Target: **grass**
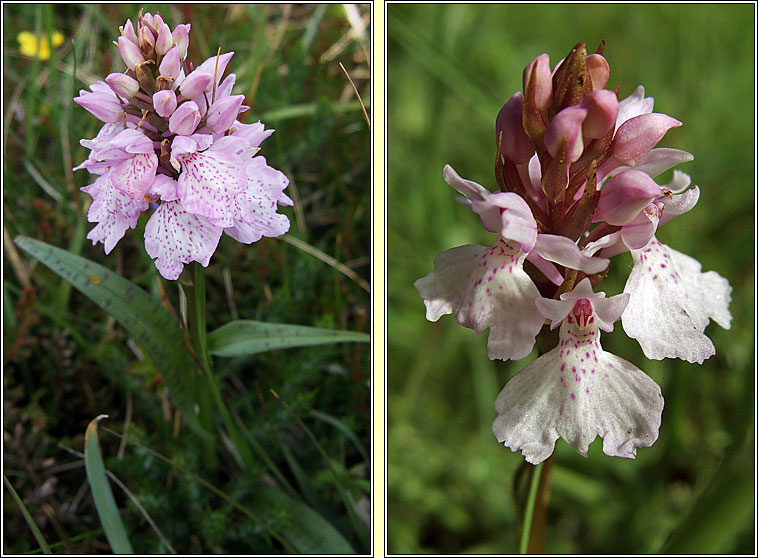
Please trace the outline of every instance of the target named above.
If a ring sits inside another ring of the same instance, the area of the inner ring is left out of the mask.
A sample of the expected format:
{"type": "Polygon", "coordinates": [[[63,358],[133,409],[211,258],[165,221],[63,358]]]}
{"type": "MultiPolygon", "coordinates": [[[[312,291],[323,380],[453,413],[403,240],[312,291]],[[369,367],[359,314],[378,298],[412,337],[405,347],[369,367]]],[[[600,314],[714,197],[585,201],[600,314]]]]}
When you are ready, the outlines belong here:
{"type": "MultiPolygon", "coordinates": [[[[490,361],[486,355],[486,335],[463,329],[448,315],[435,324],[425,321],[423,303],[412,284],[431,270],[435,254],[458,245],[491,241],[475,215],[457,203],[455,193],[442,180],[442,167],[448,162],[463,176],[494,190],[494,120],[500,107],[521,85],[523,67],[543,51],[550,54],[553,65],[581,40],[592,50],[604,38],[611,68],[610,89],[619,84],[622,98],[643,83],[657,110],[679,118],[685,125],[668,133],[662,144],[693,152],[696,160],[681,166],[703,192],[696,208],[659,230],[659,239],[727,278],[733,287],[730,331],[713,324],[706,330],[718,353],[700,366],[674,360],[648,361],[620,327],[603,337],[604,348],[638,365],[661,385],[666,402],[659,439],[652,448],[640,450],[635,461],[606,457],[596,440],[585,460],[562,441],[557,443],[547,520],[545,552],[599,554],[693,551],[684,541],[697,539],[701,552],[752,553],[754,488],[754,112],[753,5],[528,5],[389,5],[388,10],[388,247],[388,351],[387,370],[388,550],[392,553],[513,553],[518,547],[517,517],[514,508],[514,476],[524,459],[497,444],[491,433],[494,399],[502,387],[525,363],[490,361]]],[[[620,255],[603,287],[609,296],[621,292],[632,260],[620,255]]]]}
{"type": "MultiPolygon", "coordinates": [[[[355,514],[370,502],[370,378],[368,345],[351,343],[281,350],[254,356],[214,360],[223,400],[256,459],[252,468],[241,468],[229,446],[220,438],[215,448],[217,467],[210,467],[193,433],[179,422],[160,375],[120,326],[66,283],[17,251],[10,240],[18,234],[36,238],[98,262],[159,297],[163,292],[175,310],[180,306],[177,284],[160,280],[143,247],[144,217],[109,256],[86,240],[88,196],[78,192],[94,178],[85,171],[70,171],[89,154],[77,141],[95,136],[100,124],[71,100],[80,90],[123,67],[113,40],[128,17],[134,19],[140,7],[149,12],[159,11],[170,25],[191,21],[189,57],[197,63],[221,51],[235,50],[229,69],[238,75],[234,93],[246,94],[247,122],[262,121],[277,132],[261,146],[268,163],[288,174],[295,207],[284,209],[292,224],[287,240],[265,239],[249,247],[223,237],[207,271],[207,323],[209,331],[237,318],[369,332],[370,206],[370,131],[345,69],[365,103],[370,96],[368,6],[358,6],[358,24],[341,5],[4,5],[4,283],[4,471],[50,547],[78,554],[110,553],[88,490],[82,462],[65,448],[82,449],[87,423],[101,413],[109,414],[109,426],[140,446],[103,431],[100,438],[105,465],[124,485],[178,553],[279,553],[287,549],[250,518],[252,513],[274,529],[302,542],[324,520],[356,550],[368,552],[365,524],[355,514]],[[66,39],[49,60],[21,56],[16,38],[20,31],[51,34],[59,30],[66,39]],[[151,451],[166,457],[173,466],[160,462],[151,451]]],[[[113,491],[132,545],[137,554],[167,551],[140,511],[117,486],[113,491]]],[[[9,554],[31,551],[39,547],[20,510],[7,498],[2,549],[9,554]]]]}

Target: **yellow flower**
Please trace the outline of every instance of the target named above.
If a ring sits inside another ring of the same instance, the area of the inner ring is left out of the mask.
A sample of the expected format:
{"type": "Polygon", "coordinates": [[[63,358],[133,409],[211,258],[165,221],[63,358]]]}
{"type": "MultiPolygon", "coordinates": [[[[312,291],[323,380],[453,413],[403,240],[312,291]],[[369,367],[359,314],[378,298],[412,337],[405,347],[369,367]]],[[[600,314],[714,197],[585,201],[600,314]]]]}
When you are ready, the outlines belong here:
{"type": "MultiPolygon", "coordinates": [[[[16,36],[19,43],[19,49],[21,54],[28,57],[36,57],[42,60],[48,60],[51,54],[50,43],[47,38],[47,35],[43,33],[39,42],[33,33],[26,31],[22,31],[16,36]]],[[[63,34],[56,30],[52,35],[52,44],[54,48],[60,46],[64,40],[63,34]]]]}

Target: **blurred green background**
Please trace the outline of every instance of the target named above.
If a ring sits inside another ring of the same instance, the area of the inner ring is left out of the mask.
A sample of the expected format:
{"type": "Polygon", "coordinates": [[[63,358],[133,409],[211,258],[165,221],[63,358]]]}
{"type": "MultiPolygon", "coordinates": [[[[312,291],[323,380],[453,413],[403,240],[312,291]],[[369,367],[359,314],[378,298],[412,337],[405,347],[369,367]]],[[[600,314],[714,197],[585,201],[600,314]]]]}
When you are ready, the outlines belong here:
{"type": "MultiPolygon", "coordinates": [[[[432,270],[434,256],[443,250],[469,243],[492,243],[476,216],[456,201],[456,193],[442,181],[443,164],[450,163],[460,175],[494,190],[494,121],[500,107],[521,85],[523,67],[539,54],[549,52],[553,66],[582,40],[592,52],[603,38],[611,71],[608,89],[619,85],[621,99],[631,94],[640,83],[655,100],[655,109],[681,120],[685,125],[669,132],[660,145],[684,149],[694,154],[695,160],[680,167],[703,191],[696,208],[659,230],[659,239],[727,278],[733,287],[731,330],[711,324],[706,331],[718,352],[701,366],[675,360],[649,361],[619,327],[602,338],[604,347],[637,365],[661,385],[665,399],[660,437],[653,447],[640,449],[636,461],[606,457],[597,438],[585,460],[560,439],[551,481],[545,551],[551,553],[754,552],[754,5],[388,5],[388,45],[388,359],[387,363],[388,433],[388,548],[391,553],[514,553],[518,542],[512,491],[514,474],[524,458],[497,444],[491,432],[494,399],[506,381],[528,362],[491,362],[486,355],[487,336],[458,326],[450,315],[434,323],[426,322],[423,302],[412,283],[432,270]]],[[[609,296],[621,293],[632,262],[627,255],[613,259],[609,278],[602,285],[609,296]]],[[[671,170],[657,180],[668,182],[671,170]]]]}
{"type": "MultiPolygon", "coordinates": [[[[145,215],[108,256],[84,237],[93,226],[85,220],[90,198],[78,190],[95,180],[87,171],[70,171],[90,154],[78,140],[94,137],[102,124],[73,101],[79,90],[125,67],[113,42],[128,17],[135,23],[138,11],[159,12],[171,27],[190,21],[189,59],[197,64],[221,51],[236,51],[227,69],[237,75],[234,94],[244,94],[251,109],[241,117],[247,124],[259,120],[277,131],[261,145],[261,156],[291,179],[287,192],[296,205],[281,210],[292,221],[288,236],[301,244],[267,238],[248,246],[223,236],[207,270],[207,322],[210,330],[236,318],[370,332],[370,130],[341,62],[364,100],[370,99],[370,6],[316,5],[189,4],[4,4],[3,88],[4,346],[4,471],[55,552],[86,554],[109,552],[87,485],[82,461],[66,449],[82,450],[86,424],[101,412],[111,415],[106,424],[183,465],[244,504],[277,529],[296,536],[309,522],[262,497],[260,485],[281,487],[271,475],[273,462],[296,492],[296,500],[316,510],[357,550],[368,551],[371,423],[369,344],[351,343],[287,350],[233,359],[217,359],[215,365],[225,403],[238,420],[257,456],[264,450],[272,463],[260,459],[252,470],[240,467],[229,444],[217,439],[218,469],[205,468],[197,437],[177,420],[160,373],[138,350],[124,330],[95,305],[12,244],[15,235],[27,235],[82,255],[119,273],[158,297],[162,287],[175,310],[179,308],[177,282],[162,281],[144,249],[145,215]],[[46,60],[23,54],[17,36],[22,32],[53,35],[57,30],[64,39],[46,60]],[[350,278],[335,267],[297,246],[326,255],[345,265],[350,278]],[[347,489],[341,496],[335,478],[347,489]],[[285,402],[302,423],[282,406],[285,402]]],[[[260,527],[199,484],[133,446],[120,447],[116,436],[100,433],[106,465],[129,488],[178,552],[188,554],[269,554],[283,550],[260,527]]],[[[113,488],[136,553],[167,553],[145,519],[120,489],[113,488]]],[[[22,553],[38,547],[14,501],[4,493],[3,553],[22,553]]],[[[328,553],[328,534],[317,533],[321,551],[328,553]]]]}

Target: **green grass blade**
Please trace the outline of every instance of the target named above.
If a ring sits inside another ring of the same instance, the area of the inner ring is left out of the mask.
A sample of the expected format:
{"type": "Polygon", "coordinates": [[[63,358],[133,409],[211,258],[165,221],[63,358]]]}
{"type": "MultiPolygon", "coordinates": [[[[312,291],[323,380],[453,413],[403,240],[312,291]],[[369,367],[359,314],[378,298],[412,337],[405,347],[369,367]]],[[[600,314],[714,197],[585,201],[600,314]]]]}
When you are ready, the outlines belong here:
{"type": "MultiPolygon", "coordinates": [[[[273,109],[262,113],[261,118],[266,121],[278,121],[304,117],[310,117],[316,114],[318,107],[318,103],[307,103],[305,104],[288,106],[277,109],[273,109]]],[[[358,111],[362,111],[360,102],[356,101],[349,101],[347,102],[339,102],[331,104],[330,109],[336,113],[358,111]]],[[[363,102],[367,109],[370,105],[368,101],[363,102]]]]}
{"type": "MultiPolygon", "coordinates": [[[[285,551],[294,555],[295,552],[292,546],[280,532],[271,526],[259,516],[235,499],[217,488],[212,484],[176,462],[144,445],[137,442],[130,438],[127,443],[135,446],[152,455],[188,476],[223,499],[235,508],[252,520],[274,538],[281,543],[285,551]]],[[[105,427],[105,431],[123,440],[122,435],[105,427]]]]}
{"type": "Polygon", "coordinates": [[[336,487],[342,499],[352,526],[361,543],[367,550],[370,546],[369,537],[365,527],[361,522],[353,503],[348,494],[342,474],[342,467],[338,466],[330,457],[309,428],[289,406],[284,400],[276,396],[279,401],[295,420],[310,440],[323,459],[332,474],[336,487]]]}
{"type": "Polygon", "coordinates": [[[276,324],[246,320],[238,320],[226,324],[215,330],[208,335],[208,346],[210,353],[219,356],[233,357],[254,354],[284,348],[309,346],[343,342],[370,342],[370,335],[363,333],[284,324],[276,324]]]}
{"type": "Polygon", "coordinates": [[[287,525],[280,527],[280,531],[287,541],[301,554],[352,554],[356,553],[350,544],[336,528],[315,510],[308,506],[291,498],[284,493],[273,488],[262,486],[258,493],[263,503],[267,508],[284,510],[291,515],[292,521],[287,525]]]}
{"type": "Polygon", "coordinates": [[[660,551],[664,554],[726,554],[734,552],[734,545],[739,535],[747,531],[754,522],[754,448],[752,440],[742,444],[740,448],[720,466],[709,484],[660,551]]]}
{"type": "Polygon", "coordinates": [[[310,415],[317,419],[327,423],[333,426],[338,430],[353,443],[365,461],[369,463],[369,456],[362,444],[354,432],[343,422],[337,418],[322,412],[315,410],[311,410],[310,415]]]}
{"type": "MultiPolygon", "coordinates": [[[[59,541],[59,542],[50,544],[50,548],[51,550],[62,547],[70,543],[72,543],[93,538],[103,533],[102,527],[94,530],[72,537],[64,541],[59,541]]],[[[23,553],[29,555],[38,554],[43,551],[39,549],[34,549],[23,553]]]]}
{"type": "Polygon", "coordinates": [[[12,327],[16,325],[16,320],[14,310],[14,306],[13,301],[6,287],[6,283],[4,280],[3,285],[3,315],[5,322],[4,322],[6,326],[12,327]]]}
{"type": "Polygon", "coordinates": [[[40,547],[45,554],[52,554],[51,548],[47,543],[39,528],[20,497],[18,495],[5,475],[3,475],[3,479],[6,486],[20,510],[31,530],[40,547]]]}
{"type": "Polygon", "coordinates": [[[101,415],[90,421],[85,434],[85,462],[87,477],[100,520],[111,548],[115,554],[134,554],[107,479],[104,465],[100,451],[97,433],[97,423],[108,415],[101,415]]]}
{"type": "Polygon", "coordinates": [[[318,502],[318,497],[315,485],[287,445],[281,438],[277,432],[276,438],[283,455],[298,486],[303,499],[308,503],[315,506],[318,502]]]}
{"type": "Polygon", "coordinates": [[[27,237],[20,236],[13,241],[26,252],[40,261],[115,318],[134,338],[163,375],[171,397],[189,425],[202,435],[207,434],[195,412],[195,396],[198,384],[198,377],[195,364],[186,347],[182,331],[176,321],[162,305],[160,299],[153,297],[137,286],[100,265],[61,249],[27,237]]]}

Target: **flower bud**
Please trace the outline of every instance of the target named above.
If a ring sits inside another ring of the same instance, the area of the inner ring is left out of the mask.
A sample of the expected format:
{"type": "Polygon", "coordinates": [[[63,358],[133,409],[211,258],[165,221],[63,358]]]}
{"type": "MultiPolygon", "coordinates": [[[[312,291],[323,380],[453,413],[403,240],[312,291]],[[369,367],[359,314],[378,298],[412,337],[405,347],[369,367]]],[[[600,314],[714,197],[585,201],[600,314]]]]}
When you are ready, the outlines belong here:
{"type": "Polygon", "coordinates": [[[586,60],[587,56],[585,43],[579,42],[572,50],[566,58],[556,69],[553,76],[553,105],[552,110],[556,112],[560,111],[564,108],[581,103],[588,93],[592,91],[593,86],[587,70],[586,60]]]}
{"type": "Polygon", "coordinates": [[[153,103],[156,113],[163,118],[169,117],[175,110],[177,106],[177,100],[175,94],[171,89],[157,91],[153,96],[153,103]]]}
{"type": "Polygon", "coordinates": [[[160,13],[156,12],[156,13],[153,17],[152,27],[158,32],[165,23],[160,13]]]}
{"type": "Polygon", "coordinates": [[[141,25],[139,32],[139,45],[140,49],[145,56],[150,57],[154,54],[155,38],[154,32],[147,25],[141,25]]]}
{"type": "Polygon", "coordinates": [[[131,20],[127,20],[124,26],[120,28],[121,35],[136,45],[138,43],[138,39],[133,26],[131,20]]]}
{"type": "Polygon", "coordinates": [[[173,45],[173,40],[170,29],[168,25],[164,23],[160,28],[156,41],[155,48],[156,53],[160,56],[166,54],[173,45]]]}
{"type": "Polygon", "coordinates": [[[220,99],[220,98],[229,96],[231,93],[236,80],[236,74],[231,73],[217,86],[216,91],[216,100],[220,99]]]}
{"type": "Polygon", "coordinates": [[[536,107],[540,110],[544,110],[549,106],[552,99],[552,79],[548,54],[542,54],[529,63],[525,69],[523,75],[523,85],[524,93],[529,99],[533,99],[536,107]]]}
{"type": "Polygon", "coordinates": [[[239,113],[240,106],[244,99],[244,95],[236,95],[222,98],[213,104],[208,111],[206,125],[213,133],[223,133],[231,127],[239,113]]]}
{"type": "Polygon", "coordinates": [[[120,104],[114,94],[101,82],[97,82],[104,86],[109,93],[106,93],[97,88],[97,84],[91,86],[95,92],[80,90],[80,96],[73,99],[75,102],[87,110],[97,118],[102,121],[108,123],[118,122],[122,119],[124,112],[120,104]]]}
{"type": "Polygon", "coordinates": [[[659,142],[670,128],[681,126],[681,122],[667,115],[659,113],[651,113],[637,116],[625,121],[617,130],[612,144],[613,156],[620,161],[628,165],[634,165],[641,161],[646,154],[659,142]]]}
{"type": "Polygon", "coordinates": [[[587,96],[581,106],[587,108],[587,116],[584,121],[582,127],[584,136],[591,138],[600,138],[606,135],[615,125],[618,114],[618,108],[619,104],[615,93],[609,90],[601,89],[594,91],[587,96]]]}
{"type": "Polygon", "coordinates": [[[154,60],[147,60],[137,64],[134,69],[136,77],[141,86],[148,92],[151,93],[155,90],[156,84],[154,73],[154,60]]]}
{"type": "Polygon", "coordinates": [[[153,16],[148,12],[141,16],[140,23],[141,21],[142,26],[148,26],[153,27],[153,16]]]}
{"type": "Polygon", "coordinates": [[[230,50],[230,52],[210,57],[199,66],[196,69],[207,73],[215,77],[215,83],[218,85],[234,52],[230,50]]]}
{"type": "Polygon", "coordinates": [[[507,160],[517,163],[527,163],[535,151],[534,143],[524,130],[522,120],[523,106],[524,102],[521,93],[517,91],[501,109],[496,120],[496,142],[499,146],[501,155],[507,160]]]}
{"type": "Polygon", "coordinates": [[[570,106],[560,111],[553,119],[548,126],[544,135],[544,140],[545,146],[551,156],[556,157],[562,142],[566,141],[566,156],[571,163],[578,160],[584,149],[582,134],[582,126],[587,114],[587,109],[580,106],[570,106]]]}
{"type": "Polygon", "coordinates": [[[607,180],[603,186],[593,220],[598,221],[605,221],[610,224],[620,226],[631,222],[646,207],[654,200],[662,195],[662,188],[650,177],[645,172],[631,169],[623,171],[607,180]]]}
{"type": "Polygon", "coordinates": [[[136,95],[139,90],[139,83],[134,79],[126,74],[118,73],[111,73],[105,79],[105,81],[116,94],[123,98],[128,99],[136,95]]]}
{"type": "Polygon", "coordinates": [[[179,74],[181,67],[181,62],[178,47],[173,46],[168,51],[161,62],[159,69],[159,74],[163,76],[170,77],[175,79],[179,74]]]}
{"type": "Polygon", "coordinates": [[[201,94],[206,89],[213,79],[211,75],[205,72],[196,69],[196,70],[192,72],[184,79],[179,87],[179,91],[182,96],[188,99],[194,98],[201,94]]]}
{"type": "Polygon", "coordinates": [[[610,73],[610,69],[607,61],[601,54],[592,54],[586,57],[586,66],[592,82],[592,90],[599,90],[604,88],[608,81],[610,73]]]}
{"type": "Polygon", "coordinates": [[[197,104],[191,101],[187,101],[180,105],[171,116],[169,120],[169,129],[172,133],[183,136],[188,136],[192,134],[200,121],[201,117],[197,104]]]}
{"type": "Polygon", "coordinates": [[[136,65],[137,64],[144,61],[144,57],[139,47],[133,42],[124,36],[120,36],[118,40],[119,51],[125,64],[129,69],[134,70],[136,65]]]}
{"type": "Polygon", "coordinates": [[[188,45],[189,40],[188,35],[191,25],[192,24],[180,24],[176,26],[172,32],[173,42],[179,49],[180,58],[185,59],[187,55],[188,45]]]}

